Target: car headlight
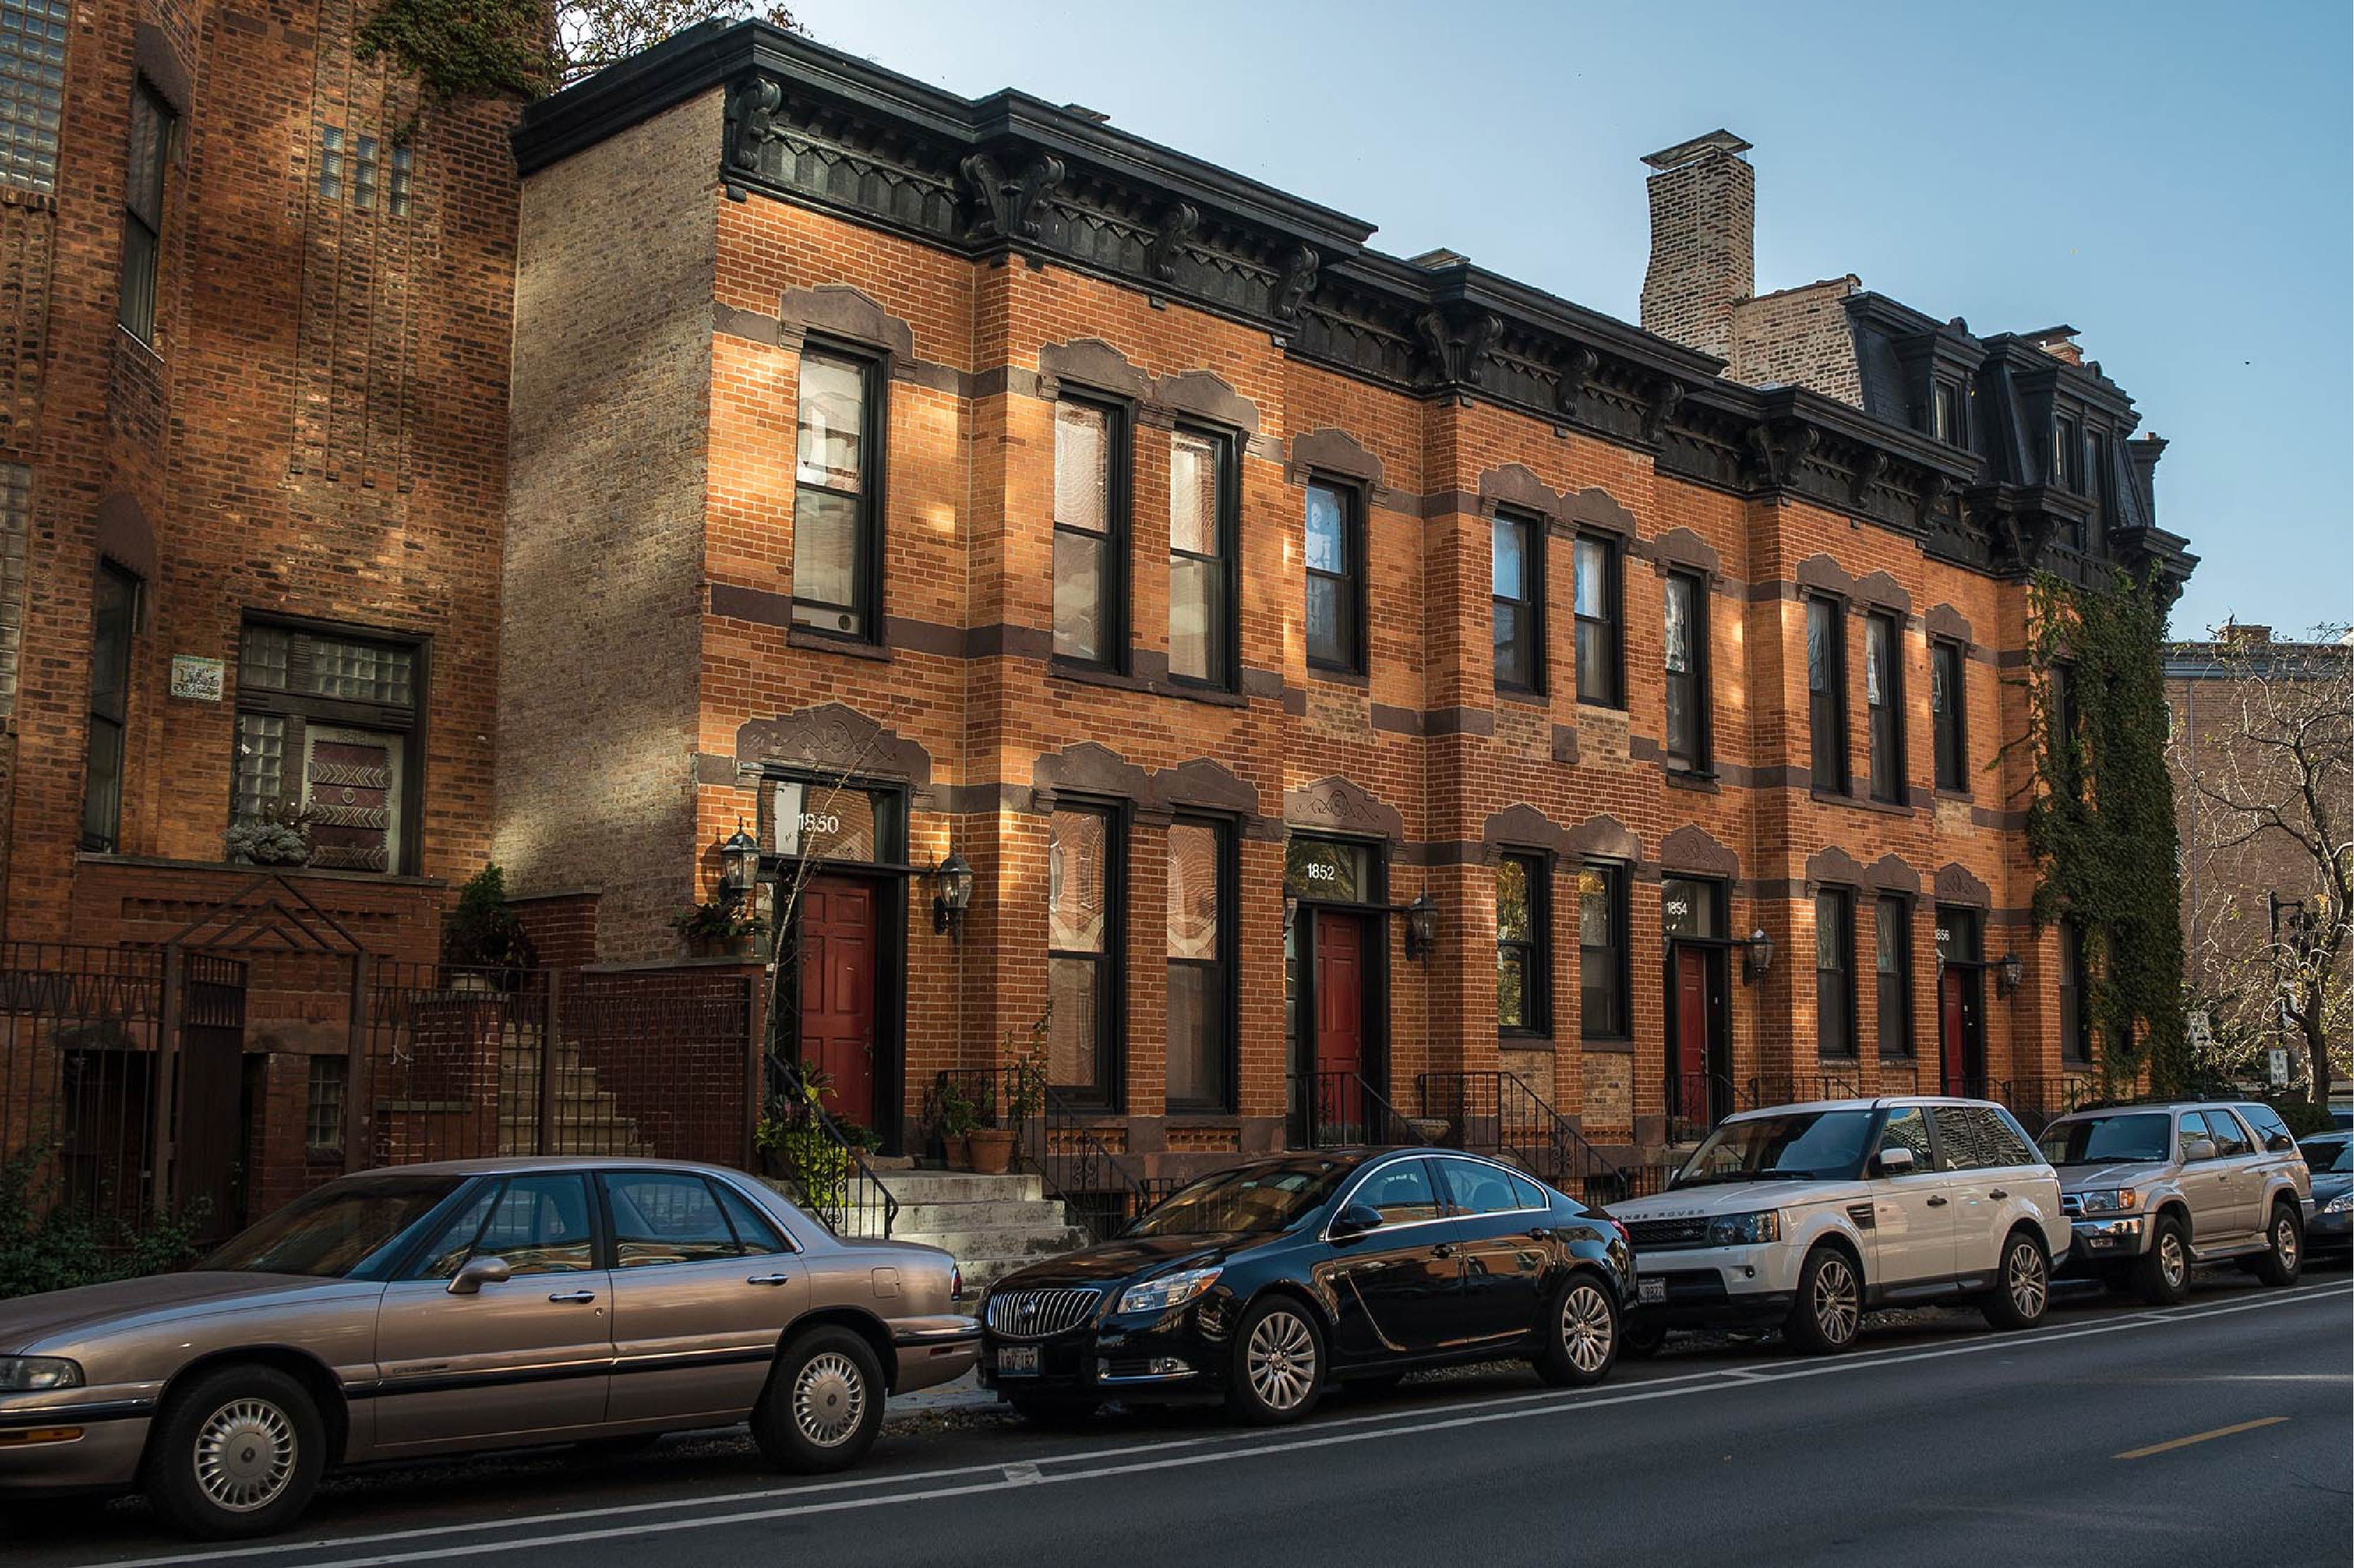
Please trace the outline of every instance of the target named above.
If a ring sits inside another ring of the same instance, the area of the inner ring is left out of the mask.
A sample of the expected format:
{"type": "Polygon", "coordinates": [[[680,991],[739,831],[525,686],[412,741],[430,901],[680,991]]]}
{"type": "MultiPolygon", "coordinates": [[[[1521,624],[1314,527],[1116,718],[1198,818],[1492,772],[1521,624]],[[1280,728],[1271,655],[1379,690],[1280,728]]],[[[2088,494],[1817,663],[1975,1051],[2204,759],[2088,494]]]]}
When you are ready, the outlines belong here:
{"type": "Polygon", "coordinates": [[[2133,1211],[2138,1207],[2140,1194],[2133,1189],[2089,1191],[2081,1195],[2082,1211],[2086,1213],[2122,1213],[2133,1211]]]}
{"type": "Polygon", "coordinates": [[[1223,1272],[1221,1267],[1213,1266],[1174,1273],[1129,1287],[1120,1298],[1118,1309],[1121,1313],[1167,1310],[1192,1301],[1208,1290],[1223,1272]]]}
{"type": "Polygon", "coordinates": [[[2347,1213],[2354,1211],[2354,1189],[2331,1199],[2322,1206],[2320,1213],[2329,1214],[2347,1213]]]}
{"type": "Polygon", "coordinates": [[[81,1368],[72,1361],[48,1357],[0,1357],[0,1392],[12,1393],[34,1392],[80,1387],[83,1382],[81,1368]]]}
{"type": "Polygon", "coordinates": [[[1770,1210],[1717,1217],[1709,1222],[1708,1244],[1712,1245],[1775,1243],[1782,1237],[1779,1212],[1770,1210]]]}

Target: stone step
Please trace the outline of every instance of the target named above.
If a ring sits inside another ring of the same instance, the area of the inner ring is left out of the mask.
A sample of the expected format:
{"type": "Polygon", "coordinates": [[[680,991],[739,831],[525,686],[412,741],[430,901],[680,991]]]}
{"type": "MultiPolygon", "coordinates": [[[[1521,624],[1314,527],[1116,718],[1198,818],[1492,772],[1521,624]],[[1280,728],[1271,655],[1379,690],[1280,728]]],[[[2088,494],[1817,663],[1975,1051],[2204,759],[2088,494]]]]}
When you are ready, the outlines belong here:
{"type": "MultiPolygon", "coordinates": [[[[895,1223],[895,1232],[1030,1228],[1059,1229],[1068,1223],[1065,1208],[1058,1201],[1044,1198],[946,1203],[909,1202],[901,1198],[895,1223]]],[[[897,1187],[885,1180],[895,1198],[899,1196],[897,1187]]]]}
{"type": "Polygon", "coordinates": [[[923,1171],[878,1171],[879,1179],[904,1209],[910,1204],[940,1204],[998,1201],[1037,1201],[1044,1197],[1043,1182],[1036,1173],[1013,1173],[994,1175],[923,1171]]]}
{"type": "Polygon", "coordinates": [[[994,1227],[965,1230],[914,1231],[895,1224],[891,1239],[938,1247],[962,1262],[966,1258],[1035,1257],[1063,1253],[1086,1244],[1085,1234],[1073,1227],[994,1227]]]}

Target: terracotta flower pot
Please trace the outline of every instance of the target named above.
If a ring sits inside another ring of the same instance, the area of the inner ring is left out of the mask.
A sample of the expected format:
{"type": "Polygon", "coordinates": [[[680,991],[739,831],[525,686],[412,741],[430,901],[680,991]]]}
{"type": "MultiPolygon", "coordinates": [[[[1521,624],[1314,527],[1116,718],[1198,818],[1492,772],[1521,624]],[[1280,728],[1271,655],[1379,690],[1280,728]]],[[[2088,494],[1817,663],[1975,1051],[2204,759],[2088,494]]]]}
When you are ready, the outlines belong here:
{"type": "Polygon", "coordinates": [[[943,1135],[943,1155],[948,1168],[952,1171],[968,1171],[973,1169],[969,1139],[963,1136],[943,1135]]]}
{"type": "Polygon", "coordinates": [[[1010,1169],[1015,1139],[1013,1130],[1005,1128],[981,1128],[970,1134],[969,1142],[971,1168],[977,1174],[1003,1174],[1010,1169]]]}

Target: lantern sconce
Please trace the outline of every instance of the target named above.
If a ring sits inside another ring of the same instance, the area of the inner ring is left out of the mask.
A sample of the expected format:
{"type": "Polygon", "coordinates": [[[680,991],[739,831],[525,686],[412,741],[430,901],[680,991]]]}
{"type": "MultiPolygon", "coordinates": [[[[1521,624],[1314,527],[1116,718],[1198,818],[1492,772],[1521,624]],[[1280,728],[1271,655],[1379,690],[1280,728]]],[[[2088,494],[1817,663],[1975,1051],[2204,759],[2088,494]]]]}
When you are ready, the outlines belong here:
{"type": "Polygon", "coordinates": [[[974,870],[953,849],[930,873],[935,887],[933,908],[935,932],[947,934],[953,942],[959,940],[962,918],[970,903],[974,887],[974,870]]]}
{"type": "Polygon", "coordinates": [[[1744,945],[1744,980],[1752,984],[1760,981],[1769,973],[1775,951],[1774,943],[1766,931],[1762,927],[1753,929],[1744,945]]]}
{"type": "Polygon", "coordinates": [[[1406,957],[1412,959],[1426,958],[1437,947],[1440,924],[1440,907],[1426,888],[1405,909],[1405,942],[1406,957]]]}
{"type": "Polygon", "coordinates": [[[1998,992],[2006,997],[2016,991],[2021,984],[2023,965],[2016,953],[2006,952],[1996,966],[1998,992]]]}
{"type": "Polygon", "coordinates": [[[1300,900],[1297,893],[1286,888],[1283,896],[1283,930],[1288,935],[1293,931],[1300,900]]]}
{"type": "Polygon", "coordinates": [[[757,841],[747,832],[739,817],[736,831],[718,845],[721,863],[721,903],[731,909],[742,906],[754,891],[758,876],[760,852],[757,841]]]}

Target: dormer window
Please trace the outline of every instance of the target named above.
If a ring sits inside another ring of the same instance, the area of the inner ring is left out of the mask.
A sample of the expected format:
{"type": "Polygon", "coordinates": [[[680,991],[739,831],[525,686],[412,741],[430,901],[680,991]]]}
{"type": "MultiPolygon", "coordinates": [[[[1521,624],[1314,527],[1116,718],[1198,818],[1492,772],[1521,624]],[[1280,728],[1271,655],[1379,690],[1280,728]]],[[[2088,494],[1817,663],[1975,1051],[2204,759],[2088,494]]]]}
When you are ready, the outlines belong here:
{"type": "Polygon", "coordinates": [[[1941,378],[1935,382],[1933,389],[1931,433],[1940,441],[1957,446],[1967,446],[1960,385],[1956,382],[1941,378]]]}
{"type": "Polygon", "coordinates": [[[2073,417],[2064,415],[2055,418],[2048,482],[2079,493],[2084,492],[2084,442],[2080,425],[2073,417]]]}

